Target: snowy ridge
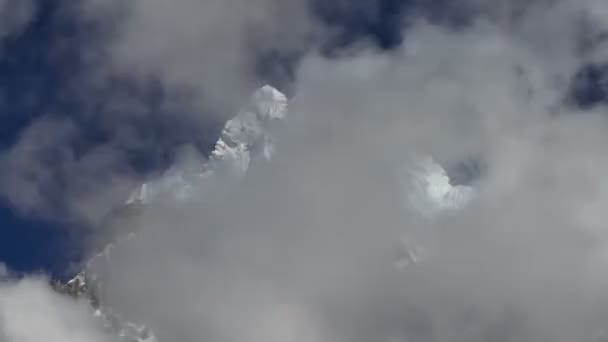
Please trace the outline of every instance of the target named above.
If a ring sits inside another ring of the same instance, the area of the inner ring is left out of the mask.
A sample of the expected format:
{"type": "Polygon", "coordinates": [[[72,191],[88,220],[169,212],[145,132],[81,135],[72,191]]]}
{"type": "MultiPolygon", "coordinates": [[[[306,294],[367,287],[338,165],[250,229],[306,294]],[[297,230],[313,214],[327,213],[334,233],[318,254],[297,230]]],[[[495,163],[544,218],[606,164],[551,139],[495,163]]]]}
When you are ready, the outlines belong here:
{"type": "Polygon", "coordinates": [[[55,288],[58,292],[66,294],[78,299],[86,299],[94,310],[93,315],[97,318],[101,328],[111,336],[117,337],[119,342],[158,342],[157,338],[145,325],[134,323],[123,318],[111,309],[103,305],[103,298],[99,297],[101,285],[96,273],[93,270],[93,264],[102,262],[110,258],[111,252],[115,245],[120,245],[129,240],[134,238],[136,234],[129,234],[128,236],[113,243],[107,245],[103,250],[92,257],[86,264],[84,269],[66,283],[64,284],[55,284],[55,288]]]}
{"type": "Polygon", "coordinates": [[[158,197],[170,196],[174,199],[185,200],[189,198],[196,183],[207,181],[215,175],[240,179],[246,174],[252,159],[261,156],[268,161],[274,152],[274,138],[272,134],[273,127],[277,121],[283,120],[287,112],[287,99],[285,95],[269,85],[265,85],[255,92],[246,106],[233,118],[227,121],[215,146],[211,153],[208,161],[195,170],[185,170],[177,168],[173,168],[166,172],[160,179],[145,183],[133,192],[125,203],[130,204],[137,203],[144,204],[158,197]]]}

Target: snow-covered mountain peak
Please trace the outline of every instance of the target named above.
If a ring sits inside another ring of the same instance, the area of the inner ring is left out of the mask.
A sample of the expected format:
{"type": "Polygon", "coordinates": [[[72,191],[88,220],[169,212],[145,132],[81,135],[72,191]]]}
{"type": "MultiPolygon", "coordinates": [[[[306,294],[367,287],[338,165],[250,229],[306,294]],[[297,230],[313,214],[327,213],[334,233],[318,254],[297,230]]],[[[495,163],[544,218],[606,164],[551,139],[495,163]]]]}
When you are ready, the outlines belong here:
{"type": "Polygon", "coordinates": [[[261,158],[269,160],[274,153],[274,130],[277,122],[285,118],[287,111],[287,97],[273,86],[265,85],[254,92],[247,104],[241,109],[237,115],[227,121],[206,163],[202,163],[198,169],[188,170],[175,166],[158,179],[143,184],[133,192],[126,203],[131,204],[136,203],[145,204],[154,198],[168,196],[178,200],[189,199],[193,186],[202,181],[207,181],[217,175],[224,177],[233,177],[239,179],[247,173],[252,159],[261,158]]]}
{"type": "Polygon", "coordinates": [[[211,155],[211,163],[224,160],[237,168],[232,171],[245,172],[253,155],[261,153],[268,160],[274,151],[273,127],[276,121],[284,119],[287,112],[287,97],[275,88],[267,85],[260,88],[254,93],[249,102],[235,117],[227,121],[219,139],[211,155]]]}
{"type": "Polygon", "coordinates": [[[263,120],[268,119],[281,119],[285,117],[287,106],[287,96],[275,88],[269,85],[265,85],[257,90],[252,97],[252,101],[253,103],[259,118],[263,120]]]}

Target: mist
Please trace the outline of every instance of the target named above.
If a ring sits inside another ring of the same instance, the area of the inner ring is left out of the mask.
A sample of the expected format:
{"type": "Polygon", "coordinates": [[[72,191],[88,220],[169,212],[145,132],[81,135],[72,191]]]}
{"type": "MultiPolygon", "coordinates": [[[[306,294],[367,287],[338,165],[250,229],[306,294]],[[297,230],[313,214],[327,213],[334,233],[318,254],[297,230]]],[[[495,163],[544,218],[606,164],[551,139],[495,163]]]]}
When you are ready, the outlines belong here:
{"type": "Polygon", "coordinates": [[[48,285],[48,280],[41,277],[33,277],[17,281],[9,278],[6,274],[2,274],[0,286],[0,341],[6,342],[27,341],[84,341],[99,342],[110,341],[100,325],[95,319],[85,301],[76,302],[70,298],[60,295],[52,290],[48,285]]]}
{"type": "MultiPolygon", "coordinates": [[[[139,67],[134,74],[153,71],[168,86],[189,86],[205,109],[195,113],[202,120],[239,107],[259,82],[243,52],[251,20],[262,22],[260,34],[283,48],[304,51],[295,71],[287,118],[276,131],[277,151],[269,163],[253,163],[243,181],[221,176],[212,179],[220,185],[194,187],[189,201],[161,198],[146,204],[141,213],[117,222],[119,229],[137,232],[135,238],[113,250],[109,261],[94,266],[103,287],[103,302],[130,320],[145,323],[160,341],[288,342],[449,341],[601,341],[608,316],[608,296],[605,290],[608,259],[605,202],[608,198],[608,188],[602,184],[608,159],[603,150],[608,142],[608,114],[603,104],[582,109],[569,96],[573,78],[585,65],[607,61],[602,37],[607,28],[601,17],[608,9],[601,1],[500,1],[465,1],[469,20],[462,26],[445,25],[423,15],[408,18],[402,45],[387,51],[365,40],[328,57],[315,47],[326,28],[312,19],[305,1],[290,1],[280,6],[269,0],[246,4],[231,0],[230,5],[243,9],[236,13],[213,1],[183,1],[171,3],[135,1],[111,46],[107,68],[139,67]],[[412,173],[420,159],[430,156],[444,166],[474,159],[485,166],[469,183],[475,193],[466,205],[427,218],[408,202],[412,173]],[[395,265],[405,239],[429,251],[427,257],[402,269],[395,265]]],[[[193,167],[205,157],[181,157],[174,167],[193,167]]],[[[121,5],[90,2],[91,7],[119,10],[121,5]]]]}
{"type": "Polygon", "coordinates": [[[188,203],[154,202],[129,225],[141,227],[142,239],[113,255],[115,262],[105,268],[108,304],[150,326],[160,340],[371,341],[525,341],[592,340],[602,334],[606,297],[602,289],[605,252],[602,173],[607,160],[601,148],[606,142],[606,108],[580,109],[566,100],[570,77],[590,58],[578,50],[577,27],[566,25],[579,20],[578,14],[599,4],[557,2],[518,7],[523,13],[516,23],[506,22],[502,13],[480,11],[472,25],[457,30],[417,19],[406,29],[406,41],[400,48],[386,52],[365,43],[330,59],[313,52],[307,55],[299,66],[285,127],[278,135],[277,155],[271,162],[251,168],[245,180],[227,194],[199,191],[188,203]],[[466,206],[427,220],[407,204],[407,177],[417,158],[428,155],[448,164],[472,157],[481,159],[486,167],[475,183],[476,197],[466,206]],[[401,238],[410,236],[433,251],[428,259],[399,271],[395,266],[395,253],[401,238]],[[564,34],[555,34],[553,25],[559,25],[564,34]]]}

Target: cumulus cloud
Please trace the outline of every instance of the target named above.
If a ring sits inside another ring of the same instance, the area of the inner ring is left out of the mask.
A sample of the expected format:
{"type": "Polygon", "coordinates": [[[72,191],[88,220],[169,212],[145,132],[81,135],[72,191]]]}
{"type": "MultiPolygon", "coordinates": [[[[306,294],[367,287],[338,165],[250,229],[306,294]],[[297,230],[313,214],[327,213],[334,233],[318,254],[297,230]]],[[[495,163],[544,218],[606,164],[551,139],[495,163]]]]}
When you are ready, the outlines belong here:
{"type": "Polygon", "coordinates": [[[167,86],[179,86],[193,89],[206,115],[219,115],[224,119],[240,104],[234,99],[243,99],[259,82],[256,64],[263,53],[273,52],[287,56],[303,49],[313,32],[312,18],[308,14],[307,2],[299,0],[278,1],[272,0],[245,1],[241,0],[217,1],[178,0],[171,3],[156,1],[111,2],[89,1],[83,7],[83,13],[87,16],[98,17],[100,13],[112,13],[119,24],[112,31],[112,41],[108,47],[110,67],[134,74],[158,74],[167,86]]]}
{"type": "MultiPolygon", "coordinates": [[[[142,213],[121,223],[126,230],[141,226],[141,237],[113,250],[109,263],[95,266],[104,288],[103,303],[149,326],[161,341],[331,341],[518,341],[593,340],[603,329],[607,316],[605,214],[602,206],[608,194],[602,182],[608,161],[601,148],[608,143],[606,107],[581,110],[566,101],[572,76],[588,61],[603,61],[601,44],[581,50],[581,39],[594,41],[606,29],[593,16],[606,6],[599,2],[535,1],[530,4],[507,0],[494,7],[487,1],[468,0],[473,21],[463,27],[448,27],[424,20],[414,20],[407,29],[403,46],[388,52],[363,45],[330,58],[310,52],[298,67],[289,113],[273,162],[254,166],[241,186],[221,194],[195,189],[190,202],[154,201],[142,213]],[[407,191],[403,181],[418,157],[430,155],[446,165],[475,157],[484,163],[471,203],[428,221],[406,205],[407,191]],[[432,250],[428,260],[400,271],[394,267],[395,251],[404,235],[432,250]]],[[[263,23],[261,31],[292,35],[281,30],[299,2],[283,16],[273,13],[275,2],[256,2],[251,6],[231,0],[242,13],[216,2],[183,1],[172,3],[134,1],[112,49],[112,63],[156,69],[164,81],[195,86],[214,105],[237,101],[254,82],[243,50],[250,36],[244,33],[251,21],[263,23]]],[[[38,171],[40,157],[31,159],[8,158],[38,171]]],[[[49,146],[69,135],[69,125],[49,137],[49,146]]],[[[20,185],[25,193],[17,199],[28,202],[40,193],[20,185]]],[[[306,17],[295,12],[295,28],[306,17]]]]}
{"type": "MultiPolygon", "coordinates": [[[[283,1],[177,1],[169,4],[163,1],[143,1],[125,2],[89,0],[50,6],[53,10],[46,14],[52,22],[48,55],[40,59],[52,65],[60,59],[59,76],[54,85],[49,107],[37,109],[42,112],[22,114],[32,117],[31,124],[3,154],[3,193],[13,205],[25,212],[56,218],[61,216],[96,223],[132,189],[131,179],[141,180],[165,167],[185,145],[193,145],[205,154],[215,139],[222,121],[232,116],[247,94],[258,86],[262,56],[288,56],[298,53],[306,45],[313,31],[305,2],[297,0],[283,1]],[[76,33],[67,34],[62,30],[64,26],[78,28],[76,33]],[[61,59],[65,57],[76,61],[66,67],[61,59]]],[[[17,18],[16,11],[30,2],[25,1],[15,5],[10,2],[0,2],[0,7],[12,18],[17,18]]],[[[278,78],[289,78],[289,68],[277,67],[278,78]]]]}
{"type": "Polygon", "coordinates": [[[7,342],[76,341],[82,341],[99,342],[110,341],[92,317],[86,303],[77,302],[54,292],[44,279],[34,278],[28,278],[18,281],[2,279],[0,286],[0,341],[7,342]]]}
{"type": "Polygon", "coordinates": [[[120,200],[129,193],[132,174],[118,147],[109,144],[103,145],[83,153],[79,149],[78,139],[82,139],[83,132],[69,119],[57,119],[47,116],[37,120],[23,132],[13,147],[0,158],[2,193],[14,206],[31,215],[41,215],[50,218],[67,221],[77,218],[97,222],[120,200]]]}
{"type": "Polygon", "coordinates": [[[604,282],[606,235],[602,205],[606,196],[602,172],[608,161],[600,148],[607,143],[605,107],[584,111],[565,102],[571,76],[588,60],[577,51],[578,15],[596,3],[553,2],[545,7],[543,12],[521,6],[520,26],[506,26],[480,5],[474,24],[456,30],[420,20],[410,26],[404,46],[388,53],[364,47],[332,59],[310,54],[300,66],[288,120],[273,162],[253,169],[244,183],[218,203],[207,200],[216,194],[200,192],[189,203],[153,202],[145,213],[128,224],[142,227],[142,239],[113,254],[114,262],[104,266],[107,303],[149,325],[161,340],[261,340],[372,341],[516,341],[592,340],[606,320],[604,282]],[[475,155],[487,166],[478,181],[475,199],[465,207],[428,221],[405,205],[401,178],[417,155],[430,155],[449,164],[475,155]],[[435,250],[431,258],[400,273],[393,266],[393,248],[404,235],[412,235],[435,250]],[[547,34],[558,21],[566,34],[553,37],[547,34]]]}

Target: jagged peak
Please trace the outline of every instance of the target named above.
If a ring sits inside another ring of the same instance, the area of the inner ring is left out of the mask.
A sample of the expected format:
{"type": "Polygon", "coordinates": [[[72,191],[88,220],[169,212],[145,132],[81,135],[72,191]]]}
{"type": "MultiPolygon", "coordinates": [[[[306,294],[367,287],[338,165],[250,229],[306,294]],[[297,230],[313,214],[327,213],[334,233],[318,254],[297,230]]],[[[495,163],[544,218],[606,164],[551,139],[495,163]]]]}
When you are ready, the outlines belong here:
{"type": "Polygon", "coordinates": [[[252,101],[257,110],[258,117],[261,119],[281,119],[285,116],[288,101],[286,95],[281,92],[277,89],[269,85],[264,85],[254,92],[252,97],[252,101]]]}
{"type": "Polygon", "coordinates": [[[127,199],[126,204],[143,204],[162,193],[170,193],[177,199],[186,199],[191,191],[192,183],[203,179],[207,179],[215,172],[219,170],[223,175],[230,175],[238,178],[243,176],[247,171],[252,158],[258,158],[257,151],[265,159],[270,159],[274,150],[274,141],[271,122],[286,118],[288,97],[277,89],[269,85],[264,85],[254,92],[246,105],[232,118],[226,122],[219,138],[209,156],[209,160],[200,166],[197,172],[191,174],[174,166],[158,179],[141,184],[127,199]]]}

